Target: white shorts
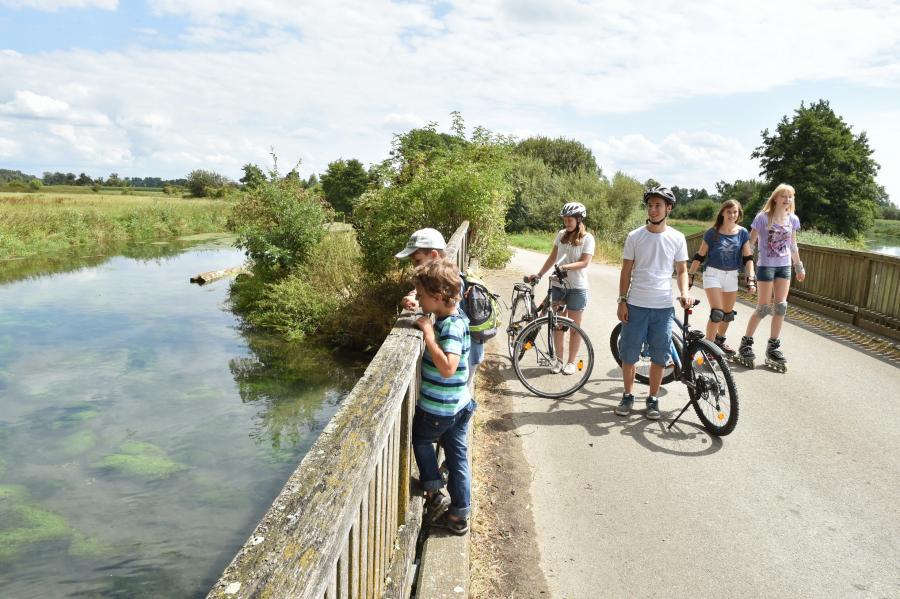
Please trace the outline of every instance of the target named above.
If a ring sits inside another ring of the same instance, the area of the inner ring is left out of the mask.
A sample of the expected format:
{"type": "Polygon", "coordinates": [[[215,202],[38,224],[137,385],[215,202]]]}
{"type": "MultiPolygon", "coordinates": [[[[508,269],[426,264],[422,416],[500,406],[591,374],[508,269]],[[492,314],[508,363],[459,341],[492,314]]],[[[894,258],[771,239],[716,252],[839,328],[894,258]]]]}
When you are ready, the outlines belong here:
{"type": "Polygon", "coordinates": [[[721,288],[723,292],[736,292],[738,289],[738,270],[732,270],[726,271],[707,266],[704,272],[703,283],[705,288],[721,288]]]}

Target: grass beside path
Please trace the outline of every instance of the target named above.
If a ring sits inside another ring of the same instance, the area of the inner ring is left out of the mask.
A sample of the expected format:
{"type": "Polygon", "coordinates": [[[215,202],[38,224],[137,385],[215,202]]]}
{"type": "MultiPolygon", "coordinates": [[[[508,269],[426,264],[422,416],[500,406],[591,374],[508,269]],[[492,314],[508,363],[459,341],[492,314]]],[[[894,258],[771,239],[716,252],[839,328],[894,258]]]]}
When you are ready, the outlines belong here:
{"type": "Polygon", "coordinates": [[[94,194],[66,194],[52,193],[16,194],[0,193],[0,259],[66,250],[72,247],[86,247],[107,248],[129,242],[151,240],[191,234],[225,231],[232,204],[224,200],[154,198],[143,196],[114,196],[94,194]]]}
{"type": "MultiPolygon", "coordinates": [[[[507,234],[509,245],[548,254],[553,247],[556,232],[536,231],[528,231],[521,233],[511,233],[507,234]]],[[[622,250],[621,244],[610,242],[595,235],[595,240],[597,244],[597,249],[592,261],[604,263],[617,264],[621,262],[622,250]]]]}

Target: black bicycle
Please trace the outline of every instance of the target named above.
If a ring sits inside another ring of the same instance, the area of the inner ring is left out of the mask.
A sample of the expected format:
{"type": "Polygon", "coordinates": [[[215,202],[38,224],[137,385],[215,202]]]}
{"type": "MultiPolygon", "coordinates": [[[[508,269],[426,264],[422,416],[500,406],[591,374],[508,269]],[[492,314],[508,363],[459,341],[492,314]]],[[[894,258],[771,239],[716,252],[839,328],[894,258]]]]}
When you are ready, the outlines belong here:
{"type": "MultiPolygon", "coordinates": [[[[691,404],[704,427],[714,436],[724,436],[730,434],[737,424],[739,411],[738,393],[727,360],[719,347],[705,338],[703,331],[689,329],[689,316],[693,310],[685,307],[683,321],[676,319],[670,347],[670,360],[663,378],[663,384],[677,379],[688,387],[689,401],[667,427],[669,431],[691,404]]],[[[619,323],[614,329],[610,342],[612,353],[617,362],[621,365],[619,350],[619,338],[623,323],[619,323]]],[[[636,379],[645,383],[649,382],[649,355],[646,345],[641,349],[640,366],[647,368],[640,378],[636,371],[636,379]]],[[[700,300],[695,300],[695,306],[699,304],[700,300]]]]}
{"type": "Polygon", "coordinates": [[[582,328],[572,320],[561,315],[553,307],[550,296],[550,286],[556,285],[567,289],[566,273],[554,265],[554,274],[548,287],[547,294],[540,305],[535,305],[534,288],[538,281],[526,278],[524,283],[515,283],[512,296],[509,323],[507,329],[509,353],[517,376],[525,387],[537,395],[549,398],[560,398],[570,395],[585,385],[591,374],[594,363],[594,351],[589,338],[582,328]]]}

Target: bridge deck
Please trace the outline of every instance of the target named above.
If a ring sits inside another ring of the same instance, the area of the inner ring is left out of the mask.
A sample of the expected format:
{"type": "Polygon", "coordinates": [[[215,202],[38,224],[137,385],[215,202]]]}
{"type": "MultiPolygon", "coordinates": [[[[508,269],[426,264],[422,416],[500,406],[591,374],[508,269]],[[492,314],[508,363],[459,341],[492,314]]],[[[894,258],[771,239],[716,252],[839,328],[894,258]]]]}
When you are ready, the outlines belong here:
{"type": "MultiPolygon", "coordinates": [[[[608,350],[608,336],[615,323],[619,268],[594,263],[588,270],[591,289],[585,324],[596,352],[594,373],[586,388],[564,401],[533,397],[517,381],[505,353],[504,338],[492,344],[486,367],[501,370],[501,388],[513,396],[512,421],[534,476],[520,482],[530,490],[542,569],[554,597],[753,597],[900,596],[900,484],[900,368],[807,328],[786,321],[782,337],[791,372],[782,375],[757,366],[755,372],[735,367],[741,403],[740,421],[734,434],[721,440],[708,436],[690,409],[670,433],[663,426],[688,399],[684,387],[674,383],[664,388],[661,397],[662,421],[652,423],[641,415],[647,387],[636,384],[636,410],[625,419],[612,412],[622,394],[621,374],[608,350]]],[[[546,256],[518,249],[509,267],[488,277],[493,289],[507,293],[524,272],[536,272],[546,256]]],[[[736,345],[753,308],[740,304],[728,339],[736,345]]],[[[757,348],[766,346],[768,319],[757,330],[757,348]]],[[[704,327],[709,308],[705,304],[696,312],[698,326],[704,327]]]]}

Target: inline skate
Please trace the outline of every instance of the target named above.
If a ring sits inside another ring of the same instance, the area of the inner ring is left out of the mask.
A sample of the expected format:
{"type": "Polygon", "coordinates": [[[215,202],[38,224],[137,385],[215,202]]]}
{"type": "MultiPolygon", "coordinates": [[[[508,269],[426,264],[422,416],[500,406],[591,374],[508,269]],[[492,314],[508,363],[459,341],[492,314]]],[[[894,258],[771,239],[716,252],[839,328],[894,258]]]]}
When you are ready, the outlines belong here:
{"type": "Polygon", "coordinates": [[[769,339],[767,346],[765,358],[765,365],[775,371],[785,373],[787,369],[787,362],[780,348],[780,339],[769,339]]]}
{"type": "Polygon", "coordinates": [[[753,351],[753,345],[754,341],[753,337],[743,336],[738,350],[733,359],[737,363],[747,368],[752,369],[755,367],[755,355],[753,351]]]}

